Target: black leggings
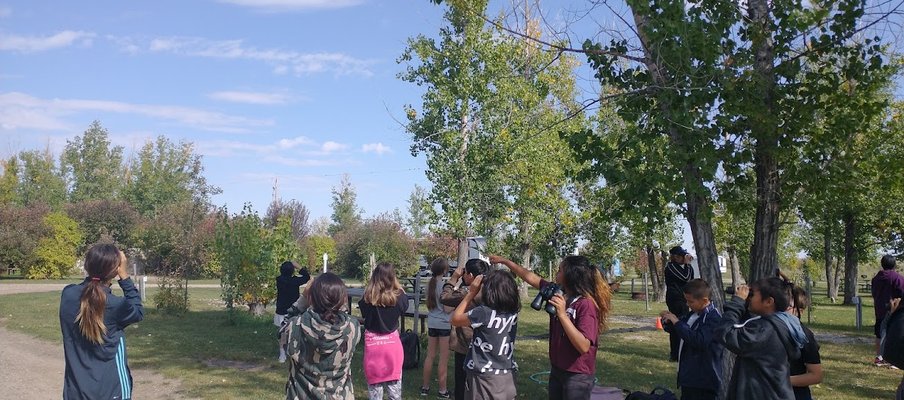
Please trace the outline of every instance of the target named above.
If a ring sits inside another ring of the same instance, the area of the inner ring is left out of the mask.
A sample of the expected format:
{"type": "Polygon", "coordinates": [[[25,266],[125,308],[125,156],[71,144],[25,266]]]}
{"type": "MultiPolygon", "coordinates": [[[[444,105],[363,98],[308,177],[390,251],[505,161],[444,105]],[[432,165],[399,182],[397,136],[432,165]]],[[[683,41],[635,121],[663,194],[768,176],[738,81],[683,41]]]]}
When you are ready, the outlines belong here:
{"type": "Polygon", "coordinates": [[[454,398],[457,400],[464,400],[466,373],[464,370],[464,361],[467,355],[456,352],[454,352],[454,398]]]}

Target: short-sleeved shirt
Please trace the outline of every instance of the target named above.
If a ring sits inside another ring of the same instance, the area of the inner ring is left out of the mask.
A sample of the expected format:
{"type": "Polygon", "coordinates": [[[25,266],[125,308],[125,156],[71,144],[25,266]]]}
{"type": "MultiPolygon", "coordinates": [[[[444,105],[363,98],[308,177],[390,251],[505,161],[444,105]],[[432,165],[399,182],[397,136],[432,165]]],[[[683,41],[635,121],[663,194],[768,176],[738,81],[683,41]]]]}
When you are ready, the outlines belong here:
{"type": "Polygon", "coordinates": [[[394,306],[384,307],[380,307],[369,304],[362,299],[358,303],[364,322],[364,327],[366,331],[383,334],[398,330],[400,318],[408,308],[408,298],[405,293],[401,293],[397,298],[397,302],[394,306]]]}
{"type": "MultiPolygon", "coordinates": [[[[790,375],[800,375],[807,372],[805,364],[821,364],[819,349],[819,345],[810,329],[802,325],[805,334],[808,341],[801,350],[801,358],[790,361],[790,375]]],[[[812,396],[809,387],[793,387],[796,400],[811,400],[812,396]]]]}
{"type": "Polygon", "coordinates": [[[451,329],[450,319],[451,313],[445,311],[444,307],[441,303],[441,295],[444,283],[442,279],[437,279],[436,282],[434,294],[436,307],[428,311],[427,320],[427,327],[431,329],[442,329],[447,330],[451,329]]]}
{"type": "MultiPolygon", "coordinates": [[[[584,374],[594,374],[595,372],[599,333],[599,314],[594,303],[591,299],[581,296],[569,300],[566,311],[575,327],[590,341],[590,350],[584,354],[580,354],[576,348],[570,342],[561,323],[555,314],[550,316],[550,326],[549,355],[551,364],[560,369],[570,372],[584,374]]],[[[545,280],[541,280],[540,289],[551,283],[545,280]]]]}
{"type": "Polygon", "coordinates": [[[517,314],[500,313],[485,306],[481,305],[468,312],[468,316],[473,330],[473,337],[470,348],[465,360],[465,368],[482,374],[487,373],[497,374],[502,373],[507,373],[514,368],[514,344],[517,331],[517,314]]]}

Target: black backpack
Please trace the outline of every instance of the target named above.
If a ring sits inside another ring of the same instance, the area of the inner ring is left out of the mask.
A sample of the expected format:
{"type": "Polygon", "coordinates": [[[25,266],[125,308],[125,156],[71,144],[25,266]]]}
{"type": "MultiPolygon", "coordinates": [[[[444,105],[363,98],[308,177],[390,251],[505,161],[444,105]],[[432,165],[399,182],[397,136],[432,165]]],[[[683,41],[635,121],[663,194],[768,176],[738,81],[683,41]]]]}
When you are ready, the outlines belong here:
{"type": "Polygon", "coordinates": [[[417,368],[419,364],[420,341],[418,336],[410,330],[400,333],[400,339],[404,354],[403,369],[410,369],[417,368]]]}
{"type": "Polygon", "coordinates": [[[882,325],[885,325],[885,333],[882,340],[882,349],[881,353],[884,360],[901,369],[904,369],[904,304],[891,315],[885,318],[882,325]]]}
{"type": "Polygon", "coordinates": [[[673,392],[668,389],[664,388],[658,385],[654,390],[649,393],[637,391],[630,393],[624,400],[677,400],[676,396],[673,392]]]}

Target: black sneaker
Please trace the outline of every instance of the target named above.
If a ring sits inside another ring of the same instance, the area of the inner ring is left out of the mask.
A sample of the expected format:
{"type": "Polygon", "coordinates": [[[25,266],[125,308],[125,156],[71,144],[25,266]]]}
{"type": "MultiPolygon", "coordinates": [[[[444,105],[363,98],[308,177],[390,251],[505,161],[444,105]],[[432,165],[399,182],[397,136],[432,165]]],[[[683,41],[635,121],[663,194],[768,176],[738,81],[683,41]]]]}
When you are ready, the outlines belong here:
{"type": "Polygon", "coordinates": [[[428,396],[429,394],[429,388],[422,388],[424,387],[420,388],[420,396],[428,396]]]}
{"type": "Polygon", "coordinates": [[[448,390],[446,391],[442,391],[438,392],[437,397],[441,399],[449,399],[451,396],[450,392],[448,390]]]}

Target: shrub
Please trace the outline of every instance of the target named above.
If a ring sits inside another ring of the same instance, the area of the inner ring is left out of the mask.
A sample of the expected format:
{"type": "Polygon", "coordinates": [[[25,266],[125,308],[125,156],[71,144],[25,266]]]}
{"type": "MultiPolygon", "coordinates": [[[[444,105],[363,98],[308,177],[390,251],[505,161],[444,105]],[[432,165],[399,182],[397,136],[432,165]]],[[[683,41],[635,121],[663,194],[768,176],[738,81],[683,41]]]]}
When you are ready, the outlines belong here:
{"type": "Polygon", "coordinates": [[[77,251],[82,242],[83,238],[78,226],[77,222],[60,212],[51,212],[44,217],[44,224],[48,227],[49,235],[41,238],[35,250],[36,262],[25,268],[25,275],[30,279],[59,279],[68,275],[74,268],[77,257],[77,251]]]}

